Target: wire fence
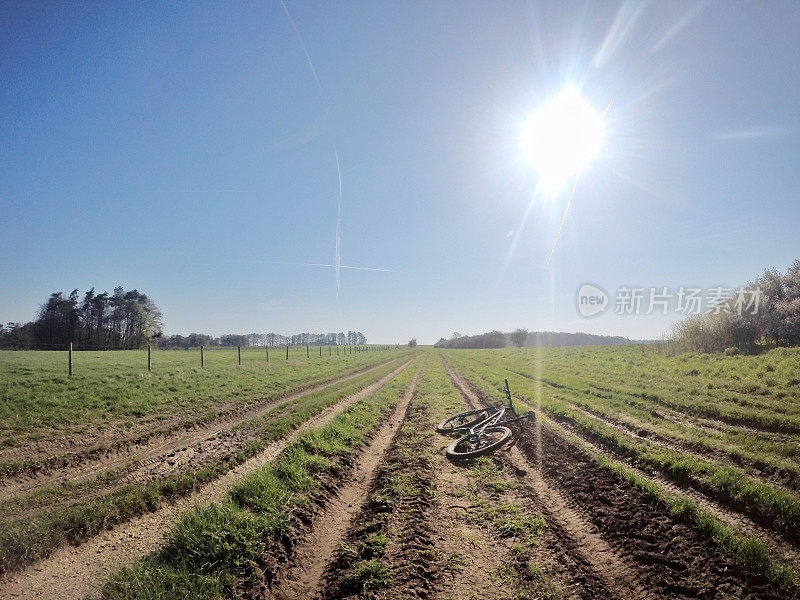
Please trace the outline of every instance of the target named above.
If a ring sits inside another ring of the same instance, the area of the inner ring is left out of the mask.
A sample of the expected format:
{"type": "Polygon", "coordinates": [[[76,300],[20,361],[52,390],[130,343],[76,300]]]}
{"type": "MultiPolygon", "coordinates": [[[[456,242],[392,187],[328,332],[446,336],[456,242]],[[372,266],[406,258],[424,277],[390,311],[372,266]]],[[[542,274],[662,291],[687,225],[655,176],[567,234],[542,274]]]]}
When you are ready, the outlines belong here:
{"type": "Polygon", "coordinates": [[[161,349],[149,346],[139,349],[100,345],[94,346],[72,344],[62,345],[39,344],[33,349],[19,349],[12,346],[0,346],[0,365],[14,363],[22,368],[34,368],[37,364],[51,370],[60,363],[64,366],[62,372],[72,376],[79,370],[82,364],[91,365],[94,369],[99,363],[110,367],[115,364],[127,367],[140,365],[142,370],[152,371],[197,367],[247,366],[278,361],[302,360],[309,361],[340,358],[365,353],[387,352],[400,349],[399,345],[368,345],[318,346],[307,345],[265,346],[202,346],[185,349],[161,349]]]}

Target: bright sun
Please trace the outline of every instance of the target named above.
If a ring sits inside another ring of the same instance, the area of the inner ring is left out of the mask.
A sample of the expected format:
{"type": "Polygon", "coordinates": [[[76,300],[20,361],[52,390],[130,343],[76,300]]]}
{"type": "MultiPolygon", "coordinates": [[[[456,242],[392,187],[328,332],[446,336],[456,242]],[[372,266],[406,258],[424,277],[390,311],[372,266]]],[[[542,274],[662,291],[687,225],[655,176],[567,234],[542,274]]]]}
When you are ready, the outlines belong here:
{"type": "Polygon", "coordinates": [[[566,181],[580,172],[589,160],[597,156],[600,147],[603,130],[603,120],[587,101],[577,90],[567,87],[529,116],[523,127],[520,144],[526,159],[537,172],[540,186],[547,191],[555,192],[562,188],[566,181]]]}

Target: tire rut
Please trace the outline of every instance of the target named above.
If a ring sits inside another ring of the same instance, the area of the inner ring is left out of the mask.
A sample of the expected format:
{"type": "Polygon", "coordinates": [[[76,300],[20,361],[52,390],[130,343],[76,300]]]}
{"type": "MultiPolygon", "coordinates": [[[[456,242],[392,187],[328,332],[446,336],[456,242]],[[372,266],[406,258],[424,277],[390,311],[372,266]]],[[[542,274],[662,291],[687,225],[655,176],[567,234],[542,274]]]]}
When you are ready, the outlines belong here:
{"type": "MultiPolygon", "coordinates": [[[[652,597],[645,593],[640,582],[636,578],[636,567],[622,557],[601,537],[597,533],[597,528],[567,501],[557,489],[547,483],[543,476],[540,466],[532,464],[523,457],[515,443],[507,453],[507,459],[518,474],[525,474],[525,486],[548,520],[557,523],[558,530],[570,540],[571,549],[577,554],[576,562],[591,569],[591,578],[596,579],[613,596],[622,599],[647,599],[652,597]]],[[[469,406],[477,408],[486,405],[485,401],[478,395],[461,375],[443,358],[449,377],[469,406]]]]}
{"type": "Polygon", "coordinates": [[[600,422],[627,437],[631,437],[640,442],[694,457],[703,461],[714,461],[724,463],[731,466],[743,469],[751,476],[760,478],[776,486],[794,492],[798,491],[798,483],[794,477],[790,478],[780,476],[780,467],[768,464],[757,465],[748,459],[735,460],[727,453],[721,450],[717,451],[692,444],[664,436],[652,431],[639,428],[635,425],[612,417],[599,411],[593,411],[573,400],[567,400],[572,407],[588,417],[600,422]]]}
{"type": "Polygon", "coordinates": [[[601,446],[568,424],[552,420],[537,412],[537,417],[542,418],[545,422],[556,430],[567,431],[581,438],[583,443],[597,453],[610,456],[643,478],[654,480],[666,490],[674,495],[687,497],[698,505],[715,515],[720,521],[737,529],[744,533],[758,538],[775,554],[796,568],[800,568],[800,550],[787,541],[775,538],[780,532],[763,527],[745,515],[724,507],[704,494],[692,488],[681,486],[656,472],[645,471],[627,457],[601,446]]]}
{"type": "Polygon", "coordinates": [[[333,558],[326,567],[322,587],[317,598],[327,600],[383,599],[387,600],[424,599],[431,595],[438,572],[434,558],[430,514],[433,501],[433,472],[431,461],[430,437],[427,427],[427,407],[417,394],[408,407],[403,425],[388,448],[371,484],[361,509],[350,522],[350,526],[333,558]]]}
{"type": "Polygon", "coordinates": [[[410,404],[419,384],[422,372],[418,371],[402,398],[393,411],[358,457],[345,483],[325,507],[323,512],[314,520],[311,530],[299,545],[293,551],[291,564],[278,577],[277,583],[264,598],[279,600],[290,600],[294,598],[313,598],[318,596],[325,571],[341,542],[345,538],[352,520],[367,502],[367,493],[380,463],[389,447],[394,440],[406,418],[410,404]]]}
{"type": "Polygon", "coordinates": [[[61,548],[49,557],[17,573],[9,574],[0,581],[0,597],[62,600],[66,598],[83,598],[88,595],[96,594],[104,577],[118,564],[130,562],[158,548],[164,535],[182,512],[199,503],[208,503],[222,499],[230,487],[263,465],[272,461],[306,429],[323,426],[348,407],[380,389],[411,364],[410,359],[387,375],[356,393],[343,399],[309,419],[287,436],[270,444],[255,456],[213,481],[173,504],[166,505],[154,512],[132,520],[112,530],[104,532],[77,547],[61,548]]]}
{"type": "MultiPolygon", "coordinates": [[[[629,456],[602,445],[602,441],[598,442],[591,438],[584,432],[563,421],[549,418],[541,410],[535,411],[538,418],[549,423],[551,427],[558,431],[568,431],[577,436],[593,451],[613,457],[640,476],[657,482],[668,491],[675,495],[687,497],[716,516],[722,522],[762,541],[775,555],[796,568],[800,568],[800,551],[790,532],[777,526],[771,528],[757,522],[752,518],[733,507],[726,506],[717,501],[704,492],[701,483],[691,478],[683,485],[670,479],[655,469],[645,470],[629,456]]],[[[702,460],[709,459],[677,447],[671,447],[640,436],[633,436],[645,442],[650,442],[675,451],[691,454],[702,460]]],[[[616,426],[612,422],[607,422],[588,411],[583,411],[589,416],[600,420],[624,434],[629,436],[634,435],[616,426]]],[[[522,399],[517,398],[530,409],[534,409],[529,403],[522,399]]],[[[570,401],[571,405],[580,410],[581,407],[570,401]]]]}
{"type": "Polygon", "coordinates": [[[238,426],[257,419],[275,408],[308,395],[348,381],[373,371],[391,362],[390,360],[353,371],[344,376],[269,398],[232,415],[228,414],[191,429],[149,438],[140,443],[126,444],[116,450],[99,456],[95,452],[83,457],[75,456],[76,464],[64,466],[55,472],[48,470],[33,475],[25,474],[9,477],[0,481],[0,497],[6,498],[22,494],[29,495],[46,486],[64,482],[74,484],[86,481],[116,469],[120,469],[120,477],[124,477],[122,484],[152,479],[152,471],[157,471],[160,476],[175,471],[174,466],[187,461],[196,455],[208,456],[209,452],[229,444],[232,430],[238,426]],[[136,476],[143,471],[145,476],[136,476]]]}
{"type": "MultiPolygon", "coordinates": [[[[636,565],[635,584],[639,593],[672,598],[781,598],[781,594],[760,576],[745,574],[733,558],[720,553],[698,534],[693,527],[674,518],[660,502],[644,497],[615,473],[602,467],[587,453],[571,441],[562,429],[548,420],[544,423],[540,425],[535,433],[520,430],[517,445],[531,466],[538,464],[546,485],[551,482],[549,490],[556,488],[564,493],[565,502],[607,540],[608,544],[620,555],[624,556],[623,562],[636,565]]],[[[464,390],[482,401],[484,396],[469,381],[456,373],[464,390]]]]}

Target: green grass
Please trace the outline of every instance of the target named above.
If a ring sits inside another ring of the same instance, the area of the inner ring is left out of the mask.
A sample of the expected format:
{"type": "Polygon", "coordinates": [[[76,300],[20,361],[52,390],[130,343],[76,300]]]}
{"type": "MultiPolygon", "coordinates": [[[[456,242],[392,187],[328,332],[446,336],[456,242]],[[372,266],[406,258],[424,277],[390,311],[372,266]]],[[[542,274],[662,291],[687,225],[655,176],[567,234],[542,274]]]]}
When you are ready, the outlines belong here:
{"type": "MultiPolygon", "coordinates": [[[[24,519],[7,519],[0,523],[0,571],[14,570],[47,556],[60,546],[80,543],[100,531],[157,508],[166,500],[187,494],[197,486],[212,480],[255,454],[267,444],[283,437],[311,417],[340,400],[354,393],[392,371],[397,365],[392,363],[337,385],[303,396],[290,404],[277,407],[251,424],[260,434],[258,441],[250,444],[228,460],[222,460],[147,485],[128,485],[112,492],[65,507],[57,507],[24,519]]],[[[64,488],[62,493],[73,497],[79,493],[75,488],[64,488]]],[[[318,433],[306,438],[309,443],[316,443],[318,433]]]]}
{"type": "MultiPolygon", "coordinates": [[[[633,460],[642,466],[659,470],[667,477],[679,483],[689,482],[708,493],[727,506],[739,509],[758,521],[775,524],[788,532],[790,537],[800,540],[800,494],[774,485],[767,481],[749,475],[740,468],[709,459],[705,460],[682,452],[654,445],[627,434],[575,410],[571,402],[565,400],[562,388],[538,384],[536,380],[520,376],[514,382],[514,391],[531,402],[538,402],[543,410],[558,420],[567,421],[581,433],[599,442],[610,449],[633,460]]],[[[474,369],[477,374],[493,384],[495,396],[502,387],[503,378],[509,374],[507,361],[499,361],[490,367],[471,362],[465,367],[474,369]]],[[[457,361],[461,358],[454,356],[457,361]]]]}
{"type": "MultiPolygon", "coordinates": [[[[644,379],[655,389],[681,388],[681,383],[668,379],[685,369],[713,359],[717,362],[736,361],[743,357],[667,357],[661,354],[626,347],[622,348],[587,348],[485,352],[447,352],[446,357],[477,386],[496,398],[502,389],[504,377],[509,377],[514,394],[557,420],[567,420],[578,432],[643,465],[655,468],[678,482],[692,477],[715,499],[742,507],[743,511],[764,519],[771,519],[781,527],[796,532],[800,524],[800,495],[748,475],[743,470],[711,460],[705,460],[653,445],[623,433],[576,410],[577,399],[587,395],[580,389],[615,389],[631,379],[644,379]],[[643,374],[637,370],[643,363],[652,369],[643,374]],[[616,376],[619,382],[611,385],[605,383],[616,376]],[[653,372],[661,378],[653,382],[653,372]]],[[[736,531],[685,497],[668,492],[656,481],[640,475],[620,462],[595,452],[576,435],[567,434],[571,440],[594,458],[600,466],[614,471],[644,494],[663,503],[672,514],[691,524],[704,536],[750,571],[763,576],[795,597],[800,593],[800,576],[797,571],[774,556],[761,540],[736,531]]],[[[740,372],[735,365],[716,365],[712,371],[713,376],[739,376],[743,381],[760,372],[776,373],[775,357],[768,353],[759,357],[749,357],[740,372]]],[[[604,408],[610,415],[630,417],[627,407],[639,408],[651,394],[643,382],[636,402],[613,405],[611,401],[618,398],[619,391],[608,394],[604,408]]],[[[778,356],[792,364],[800,357],[798,352],[780,352],[778,356]]],[[[730,379],[721,379],[714,384],[715,389],[734,387],[730,379]]],[[[769,401],[796,404],[788,394],[778,398],[779,393],[769,401]]],[[[658,433],[667,436],[671,430],[666,427],[658,433]]],[[[788,374],[785,364],[781,369],[786,379],[788,374]]],[[[769,415],[761,414],[762,421],[769,421],[769,415]]],[[[795,410],[795,406],[787,406],[785,412],[795,410]]]]}
{"type": "MultiPolygon", "coordinates": [[[[103,588],[103,596],[108,599],[205,598],[206,590],[219,590],[226,597],[258,580],[269,567],[266,560],[269,550],[281,545],[279,539],[319,485],[322,474],[334,475],[341,467],[341,461],[364,443],[370,431],[374,430],[383,415],[395,404],[413,376],[413,369],[407,369],[384,388],[346,410],[325,427],[306,432],[280,455],[276,461],[259,469],[231,489],[225,502],[196,508],[185,513],[167,536],[167,542],[161,551],[114,573],[103,588]],[[147,581],[150,585],[146,588],[139,581],[147,581]]],[[[369,564],[364,564],[362,574],[367,580],[381,575],[369,564]]]]}
{"type": "Polygon", "coordinates": [[[358,561],[355,565],[345,576],[345,582],[348,587],[361,590],[368,590],[387,586],[391,581],[391,577],[387,567],[380,559],[376,558],[358,561]]]}
{"type": "Polygon", "coordinates": [[[264,349],[243,349],[241,367],[237,363],[237,353],[234,349],[205,351],[205,368],[200,368],[199,351],[166,350],[153,352],[153,372],[147,372],[145,351],[75,352],[73,358],[75,373],[72,378],[67,375],[67,352],[0,351],[0,448],[21,446],[32,440],[44,440],[63,435],[86,433],[92,429],[114,427],[122,430],[145,426],[149,429],[157,428],[163,420],[177,418],[187,422],[200,421],[210,418],[221,408],[230,408],[337,377],[345,373],[402,354],[404,350],[394,350],[335,355],[305,355],[305,348],[291,348],[289,361],[280,351],[271,350],[269,363],[264,349]]]}

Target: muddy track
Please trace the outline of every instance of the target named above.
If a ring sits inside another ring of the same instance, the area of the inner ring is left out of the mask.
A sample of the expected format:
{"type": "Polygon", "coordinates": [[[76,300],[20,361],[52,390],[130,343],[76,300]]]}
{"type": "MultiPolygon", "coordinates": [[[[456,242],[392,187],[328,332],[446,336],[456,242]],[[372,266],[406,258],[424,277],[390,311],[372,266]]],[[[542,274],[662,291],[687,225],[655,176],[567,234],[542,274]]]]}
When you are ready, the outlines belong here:
{"type": "Polygon", "coordinates": [[[314,520],[312,526],[293,549],[290,557],[292,561],[280,574],[270,590],[265,593],[264,597],[279,600],[316,597],[320,591],[323,575],[340,544],[345,538],[354,516],[360,511],[367,500],[367,494],[374,476],[388,448],[394,440],[406,418],[409,407],[420,380],[422,372],[418,372],[410,385],[388,418],[373,435],[371,440],[362,450],[346,477],[345,481],[323,507],[323,511],[314,520]]]}
{"type": "MultiPolygon", "coordinates": [[[[786,530],[779,527],[770,519],[760,524],[738,510],[724,505],[706,493],[702,485],[691,478],[683,485],[670,479],[655,469],[644,470],[631,457],[606,446],[601,441],[590,437],[586,432],[575,427],[567,421],[549,419],[539,411],[537,416],[558,431],[571,433],[581,439],[584,444],[595,452],[611,456],[642,477],[656,481],[666,490],[674,495],[687,497],[700,507],[709,511],[721,521],[745,534],[758,538],[777,556],[796,568],[800,568],[800,549],[786,530]]],[[[672,450],[682,451],[676,447],[672,450]]]]}
{"type": "MultiPolygon", "coordinates": [[[[544,477],[540,465],[532,463],[527,457],[522,455],[515,444],[506,454],[505,459],[516,473],[524,476],[524,488],[528,496],[543,513],[556,538],[566,542],[564,549],[572,562],[585,568],[583,580],[598,585],[611,596],[622,600],[649,598],[642,583],[637,579],[637,566],[619,554],[599,535],[589,519],[556,488],[548,484],[544,477]]],[[[485,398],[442,357],[452,382],[471,408],[478,408],[494,402],[490,399],[485,398]]]]}
{"type": "MultiPolygon", "coordinates": [[[[672,517],[665,506],[643,496],[613,472],[600,466],[594,459],[567,440],[558,429],[549,422],[532,430],[522,428],[518,433],[518,447],[528,465],[541,464],[541,474],[545,486],[560,493],[567,509],[574,511],[583,523],[590,523],[617,555],[622,563],[635,566],[632,585],[643,597],[711,598],[781,598],[780,592],[773,591],[767,582],[743,573],[738,565],[712,547],[690,526],[672,517]]],[[[472,395],[474,402],[484,404],[492,400],[485,397],[463,377],[454,372],[456,385],[467,395],[472,395]]],[[[554,518],[559,519],[562,509],[555,506],[554,518]]],[[[543,495],[551,493],[543,489],[543,495]]]]}
{"type": "MultiPolygon", "coordinates": [[[[797,429],[784,427],[779,424],[772,426],[744,418],[719,416],[701,408],[695,409],[670,402],[654,395],[634,392],[595,383],[588,383],[585,389],[567,385],[541,378],[542,383],[557,389],[565,389],[577,394],[587,393],[598,398],[607,399],[613,394],[625,397],[635,398],[635,404],[641,408],[646,408],[655,414],[659,413],[669,413],[669,417],[658,416],[666,420],[670,420],[700,429],[709,428],[719,431],[737,431],[751,433],[781,443],[790,443],[800,446],[797,429]],[[660,410],[656,411],[651,405],[645,403],[659,404],[660,410]]],[[[506,369],[530,380],[536,380],[533,375],[511,368],[506,369]]],[[[771,411],[773,407],[760,407],[766,411],[771,411]]]]}
{"type": "Polygon", "coordinates": [[[154,512],[132,520],[110,531],[103,532],[80,546],[62,548],[46,559],[15,574],[7,574],[0,582],[0,598],[22,598],[63,600],[67,598],[82,598],[96,594],[99,586],[114,566],[132,561],[158,548],[162,542],[163,537],[182,512],[197,504],[204,504],[223,499],[230,487],[265,464],[272,461],[306,429],[323,426],[348,407],[379,390],[411,364],[411,359],[390,373],[358,392],[341,400],[310,419],[287,436],[270,444],[255,456],[195,492],[173,504],[163,506],[154,512]]]}
{"type": "MultiPolygon", "coordinates": [[[[718,492],[709,489],[703,482],[696,478],[689,476],[679,482],[671,479],[659,469],[658,465],[649,465],[645,468],[633,456],[606,445],[602,439],[596,438],[581,427],[577,427],[563,418],[549,419],[537,410],[537,416],[557,430],[568,431],[581,438],[586,445],[596,452],[612,456],[642,477],[656,481],[664,488],[673,494],[686,497],[713,514],[724,523],[733,527],[748,535],[760,538],[776,555],[795,567],[800,568],[800,541],[797,537],[797,532],[791,531],[770,517],[761,517],[751,506],[738,504],[732,500],[728,502],[717,499],[718,492]]],[[[681,448],[662,445],[675,451],[688,453],[681,448]]],[[[627,436],[631,433],[615,427],[619,431],[627,436]]],[[[643,442],[650,443],[651,439],[641,438],[643,442]]],[[[587,411],[586,415],[597,418],[592,413],[587,411]]],[[[706,457],[695,455],[700,458],[706,461],[706,457]]],[[[556,384],[555,387],[566,387],[556,384]]],[[[614,423],[606,423],[612,427],[614,423]]],[[[473,386],[476,392],[481,393],[473,386]]]]}
{"type": "Polygon", "coordinates": [[[153,436],[135,441],[121,441],[113,451],[86,450],[63,456],[56,462],[64,461],[58,469],[50,468],[9,477],[0,482],[0,497],[32,493],[46,486],[64,482],[75,484],[100,476],[113,470],[119,470],[119,483],[141,483],[195,466],[199,459],[204,461],[211,457],[244,445],[248,432],[237,428],[262,416],[277,407],[307,395],[348,381],[384,366],[391,361],[383,361],[378,364],[359,369],[344,376],[318,384],[270,397],[248,407],[231,412],[191,428],[153,436]]]}
{"type": "Polygon", "coordinates": [[[407,599],[430,598],[437,572],[431,543],[430,512],[434,494],[426,409],[414,400],[405,413],[405,424],[393,440],[364,498],[359,511],[351,521],[347,534],[338,539],[338,548],[323,575],[323,584],[317,595],[297,595],[293,598],[320,598],[326,600],[365,598],[407,599]],[[372,572],[358,570],[366,564],[377,568],[372,572]]]}
{"type": "Polygon", "coordinates": [[[780,539],[785,532],[778,529],[771,529],[758,524],[747,516],[724,506],[695,488],[680,485],[654,470],[646,471],[624,454],[616,452],[611,449],[601,445],[581,431],[573,427],[567,422],[551,420],[540,414],[541,418],[553,428],[572,433],[580,438],[584,444],[595,452],[611,456],[642,477],[656,481],[666,490],[677,496],[684,496],[715,515],[718,519],[743,533],[760,539],[774,553],[793,566],[800,569],[800,549],[793,545],[789,539],[780,539]]]}
{"type": "Polygon", "coordinates": [[[658,410],[654,409],[650,412],[665,420],[670,420],[704,431],[753,435],[767,439],[780,444],[790,444],[800,448],[800,438],[795,434],[776,433],[740,425],[734,425],[708,417],[691,416],[679,411],[675,411],[666,407],[660,407],[658,410]]]}
{"type": "MultiPolygon", "coordinates": [[[[749,468],[754,475],[768,479],[774,484],[796,490],[800,485],[795,474],[780,467],[759,461],[753,461],[702,445],[664,436],[601,412],[588,407],[575,398],[568,396],[561,398],[589,416],[598,419],[612,427],[635,437],[666,448],[695,455],[699,458],[708,458],[742,467],[749,468]]],[[[790,444],[800,447],[800,440],[787,434],[771,432],[742,425],[733,425],[706,417],[693,416],[661,405],[661,410],[650,409],[651,414],[665,421],[672,421],[695,430],[721,432],[725,433],[742,431],[782,444],[790,444]]],[[[550,380],[542,379],[542,383],[559,390],[563,390],[576,395],[588,394],[605,400],[611,396],[606,390],[614,393],[627,394],[616,390],[595,386],[599,392],[564,385],[550,380]]],[[[533,376],[518,370],[508,369],[509,371],[531,380],[536,380],[533,376]]]]}
{"type": "MultiPolygon", "coordinates": [[[[434,597],[438,599],[476,596],[488,600],[499,600],[510,595],[510,591],[496,584],[493,579],[508,565],[513,565],[513,556],[507,547],[498,541],[486,527],[478,527],[470,524],[466,517],[473,508],[465,498],[461,498],[462,490],[469,486],[468,477],[458,469],[438,469],[436,475],[435,485],[437,501],[432,514],[433,544],[441,557],[443,572],[436,583],[434,597]]],[[[450,439],[442,437],[439,449],[442,454],[450,439]]]]}
{"type": "Polygon", "coordinates": [[[588,417],[598,421],[626,436],[631,437],[638,441],[673,451],[693,456],[704,461],[715,461],[741,468],[752,476],[761,478],[777,486],[793,491],[797,491],[800,484],[794,474],[774,465],[761,462],[756,462],[743,458],[735,459],[726,452],[670,438],[647,429],[643,429],[623,420],[611,416],[600,411],[590,409],[576,401],[564,398],[572,407],[588,417]]]}
{"type": "MultiPolygon", "coordinates": [[[[577,540],[553,516],[553,512],[539,500],[539,494],[532,493],[528,470],[519,468],[519,460],[512,460],[506,452],[496,452],[492,460],[501,475],[500,487],[489,487],[490,495],[484,498],[492,507],[513,506],[523,507],[527,515],[543,515],[547,525],[535,535],[535,542],[504,538],[493,527],[477,526],[469,523],[475,507],[470,505],[471,498],[463,490],[483,487],[479,481],[469,482],[467,464],[454,464],[444,458],[444,450],[452,439],[438,434],[436,444],[441,466],[436,472],[437,500],[433,515],[434,543],[446,566],[453,562],[446,557],[458,557],[457,565],[444,568],[438,583],[436,597],[442,599],[472,597],[505,599],[509,597],[532,598],[551,598],[555,592],[561,600],[588,600],[622,598],[610,590],[597,571],[585,558],[577,540]],[[519,589],[510,589],[508,584],[497,585],[510,568],[517,573],[510,581],[519,589]]],[[[461,396],[470,403],[469,397],[461,396]]]]}

